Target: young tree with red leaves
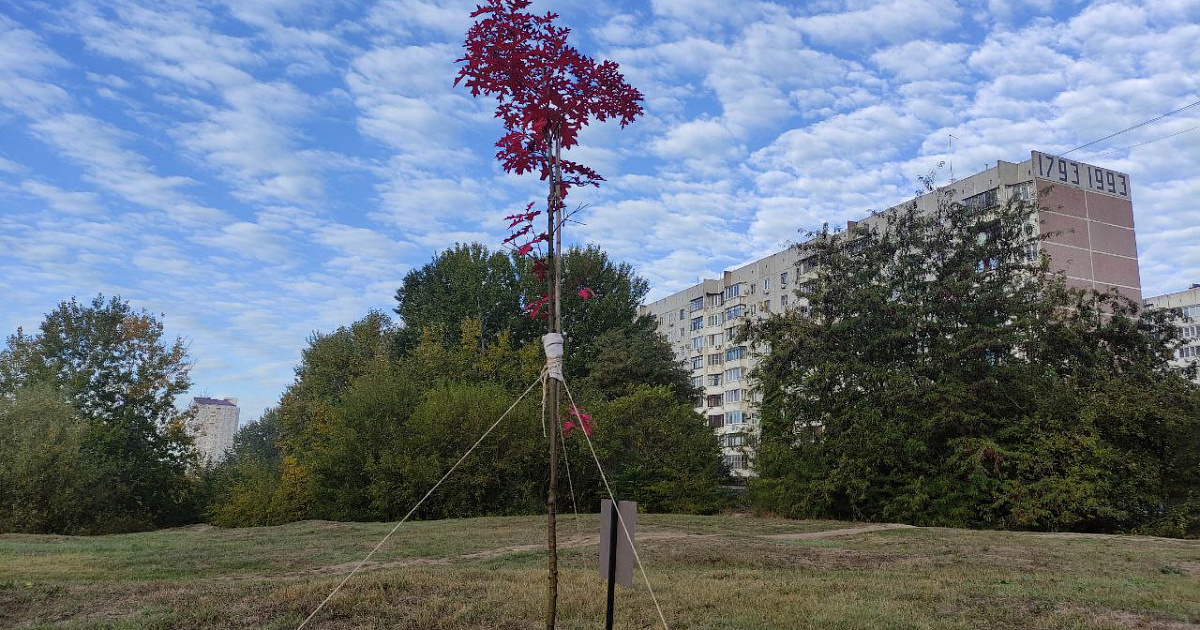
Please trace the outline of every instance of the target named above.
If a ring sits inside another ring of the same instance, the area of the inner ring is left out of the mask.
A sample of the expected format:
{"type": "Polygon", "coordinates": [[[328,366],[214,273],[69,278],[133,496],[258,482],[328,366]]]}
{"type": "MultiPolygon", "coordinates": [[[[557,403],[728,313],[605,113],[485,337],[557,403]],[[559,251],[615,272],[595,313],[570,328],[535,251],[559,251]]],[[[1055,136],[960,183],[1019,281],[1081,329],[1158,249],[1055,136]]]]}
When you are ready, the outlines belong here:
{"type": "MultiPolygon", "coordinates": [[[[562,159],[562,150],[578,144],[579,131],[592,120],[605,121],[615,118],[623,128],[642,113],[642,93],[626,83],[614,61],[597,62],[566,43],[570,29],[556,25],[557,13],[536,14],[526,11],[531,0],[488,0],[471,14],[475,22],[468,31],[455,85],[462,83],[475,96],[493,96],[497,102],[495,114],[503,123],[505,132],[496,144],[498,160],[507,173],[537,172],[549,187],[546,210],[546,230],[538,233],[533,222],[542,213],[530,203],[523,212],[508,216],[513,233],[504,243],[513,245],[520,256],[531,256],[534,270],[546,283],[546,293],[524,305],[531,317],[546,317],[550,334],[562,332],[560,303],[562,230],[566,214],[564,200],[572,186],[597,186],[604,179],[592,169],[575,161],[562,159]]],[[[556,511],[558,430],[550,432],[550,484],[548,494],[548,539],[549,561],[546,628],[554,629],[557,595],[556,511]]],[[[558,382],[550,378],[548,397],[554,426],[559,426],[558,382]]],[[[585,287],[580,289],[581,297],[592,293],[585,287]]]]}

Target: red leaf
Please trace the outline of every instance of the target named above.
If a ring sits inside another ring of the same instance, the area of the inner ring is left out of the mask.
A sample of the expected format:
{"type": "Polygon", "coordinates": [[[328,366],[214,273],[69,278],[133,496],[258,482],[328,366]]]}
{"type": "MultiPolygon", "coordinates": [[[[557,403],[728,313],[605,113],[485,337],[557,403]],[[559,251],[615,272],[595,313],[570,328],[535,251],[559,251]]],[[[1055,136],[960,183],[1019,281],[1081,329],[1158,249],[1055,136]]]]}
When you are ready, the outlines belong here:
{"type": "Polygon", "coordinates": [[[578,289],[577,293],[580,298],[585,301],[595,297],[595,292],[590,288],[585,286],[578,289]]]}
{"type": "Polygon", "coordinates": [[[581,428],[587,436],[591,436],[594,430],[594,423],[590,415],[582,412],[574,405],[570,405],[570,415],[578,421],[578,425],[574,421],[569,419],[565,421],[563,425],[564,435],[569,435],[571,429],[577,426],[581,428]]]}

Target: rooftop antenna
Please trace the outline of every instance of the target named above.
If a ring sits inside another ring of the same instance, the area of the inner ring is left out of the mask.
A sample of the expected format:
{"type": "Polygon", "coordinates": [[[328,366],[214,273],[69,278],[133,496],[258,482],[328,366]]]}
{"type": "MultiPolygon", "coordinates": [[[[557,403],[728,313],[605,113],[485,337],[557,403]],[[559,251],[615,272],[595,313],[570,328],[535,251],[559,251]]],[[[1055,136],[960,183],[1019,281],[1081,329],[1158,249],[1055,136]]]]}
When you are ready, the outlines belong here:
{"type": "Polygon", "coordinates": [[[952,184],[956,181],[954,176],[953,165],[953,140],[957,138],[952,134],[948,134],[949,154],[949,179],[952,184]]]}

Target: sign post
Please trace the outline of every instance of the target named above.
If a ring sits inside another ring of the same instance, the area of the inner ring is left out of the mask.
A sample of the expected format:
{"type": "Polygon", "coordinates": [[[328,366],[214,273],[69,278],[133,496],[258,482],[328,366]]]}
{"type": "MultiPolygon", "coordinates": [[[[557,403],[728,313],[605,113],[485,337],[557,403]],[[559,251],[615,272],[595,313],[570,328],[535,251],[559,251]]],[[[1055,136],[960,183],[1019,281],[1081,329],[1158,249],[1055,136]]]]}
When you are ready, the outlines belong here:
{"type": "Polygon", "coordinates": [[[603,499],[601,505],[600,574],[607,582],[606,630],[612,630],[615,600],[615,585],[619,583],[627,587],[633,587],[633,537],[636,524],[636,502],[619,501],[615,510],[611,500],[603,499]]]}

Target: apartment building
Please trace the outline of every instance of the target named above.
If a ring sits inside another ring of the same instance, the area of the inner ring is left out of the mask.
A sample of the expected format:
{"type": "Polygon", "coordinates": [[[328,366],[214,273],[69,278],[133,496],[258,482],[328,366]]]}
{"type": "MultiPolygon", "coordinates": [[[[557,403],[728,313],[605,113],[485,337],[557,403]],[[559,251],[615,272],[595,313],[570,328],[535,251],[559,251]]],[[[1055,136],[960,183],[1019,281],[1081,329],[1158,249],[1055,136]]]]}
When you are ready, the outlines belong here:
{"type": "MultiPolygon", "coordinates": [[[[802,244],[723,273],[721,278],[707,280],[641,307],[641,313],[655,316],[659,329],[675,351],[677,358],[690,366],[693,384],[704,392],[696,401],[696,411],[704,415],[720,439],[725,460],[736,477],[752,476],[751,451],[747,446],[758,433],[758,394],[746,377],[754,364],[753,349],[734,343],[737,327],[745,321],[792,309],[807,310],[806,290],[816,271],[815,259],[807,258],[802,244]]],[[[883,220],[883,215],[911,202],[923,210],[935,209],[941,195],[948,195],[952,200],[984,208],[1002,204],[1013,197],[1036,202],[1042,232],[1055,234],[1038,245],[1050,258],[1053,267],[1064,272],[1069,285],[1104,290],[1113,287],[1131,299],[1141,302],[1141,289],[1129,176],[1122,173],[1032,150],[1029,159],[1020,163],[998,161],[996,165],[863,220],[867,224],[883,220]]]]}
{"type": "Polygon", "coordinates": [[[188,423],[189,432],[193,437],[196,448],[206,463],[215,463],[221,461],[233,445],[233,438],[238,428],[240,412],[236,398],[220,399],[201,397],[193,398],[192,406],[195,410],[194,416],[188,423]]]}
{"type": "MultiPolygon", "coordinates": [[[[1186,290],[1146,298],[1143,305],[1147,308],[1177,309],[1182,318],[1176,321],[1182,337],[1187,342],[1183,346],[1177,349],[1172,364],[1181,368],[1192,363],[1200,362],[1200,284],[1193,284],[1186,290]]],[[[1200,383],[1200,375],[1195,379],[1200,383]]]]}

